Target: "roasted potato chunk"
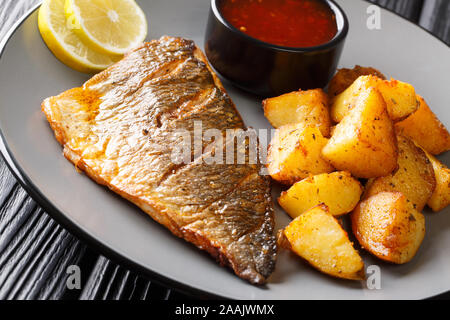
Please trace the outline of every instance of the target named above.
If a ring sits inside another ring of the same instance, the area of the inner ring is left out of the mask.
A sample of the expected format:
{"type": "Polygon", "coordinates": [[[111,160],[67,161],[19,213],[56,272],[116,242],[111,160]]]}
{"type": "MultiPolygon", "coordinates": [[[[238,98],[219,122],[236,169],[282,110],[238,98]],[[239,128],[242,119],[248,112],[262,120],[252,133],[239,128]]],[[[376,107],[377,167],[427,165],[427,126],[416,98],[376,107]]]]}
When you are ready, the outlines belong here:
{"type": "Polygon", "coordinates": [[[393,79],[389,81],[385,80],[380,82],[377,87],[386,101],[388,113],[391,118],[394,122],[397,122],[405,119],[412,114],[417,110],[419,105],[416,96],[415,90],[413,86],[407,83],[406,83],[393,79]]]}
{"type": "Polygon", "coordinates": [[[403,264],[409,262],[416,254],[425,236],[425,218],[421,213],[414,209],[412,205],[402,193],[398,192],[381,192],[363,201],[359,204],[351,215],[352,227],[353,231],[361,246],[374,255],[382,260],[397,264],[403,264]]]}
{"type": "Polygon", "coordinates": [[[322,204],[301,215],[297,218],[287,227],[279,233],[279,245],[292,251],[310,263],[313,267],[326,274],[339,278],[354,280],[361,280],[365,278],[363,261],[339,223],[328,211],[328,207],[322,204]]]}
{"type": "Polygon", "coordinates": [[[435,213],[444,209],[449,205],[450,201],[450,171],[448,167],[443,164],[437,159],[429,153],[426,153],[433,167],[436,181],[436,187],[432,195],[428,201],[428,205],[435,213]]]}
{"type": "Polygon", "coordinates": [[[307,177],[311,174],[315,174],[328,173],[334,171],[333,167],[321,157],[321,150],[329,140],[324,138],[317,127],[310,127],[303,124],[290,124],[277,129],[268,151],[268,171],[272,178],[277,181],[284,184],[291,185],[307,177]]]}
{"type": "Polygon", "coordinates": [[[409,137],[427,151],[433,155],[437,155],[450,150],[450,134],[446,128],[431,110],[427,103],[425,102],[424,98],[418,95],[417,99],[419,102],[419,106],[418,110],[406,119],[400,122],[395,125],[396,130],[403,135],[409,137]]]}
{"type": "Polygon", "coordinates": [[[331,99],[343,92],[349,87],[361,76],[368,75],[372,75],[384,80],[387,78],[381,72],[376,69],[369,67],[362,67],[357,65],[352,69],[348,69],[344,68],[339,70],[329,83],[328,92],[331,99]]]}
{"type": "Polygon", "coordinates": [[[343,92],[334,98],[331,104],[331,109],[330,114],[332,119],[336,124],[342,121],[346,115],[348,115],[350,110],[354,108],[359,97],[361,93],[365,91],[371,87],[376,87],[381,79],[375,76],[361,76],[349,87],[343,92]]]}
{"type": "Polygon", "coordinates": [[[323,157],[329,161],[337,169],[343,171],[347,171],[360,178],[374,178],[387,175],[393,171],[397,166],[397,144],[393,122],[389,117],[386,108],[386,104],[382,96],[376,88],[369,88],[361,92],[355,106],[347,117],[337,125],[333,135],[322,151],[323,157]]]}
{"type": "Polygon", "coordinates": [[[409,84],[395,80],[387,81],[374,76],[361,76],[346,90],[335,98],[331,107],[331,116],[333,121],[339,122],[355,107],[357,99],[361,92],[371,87],[375,87],[379,90],[385,101],[388,113],[391,119],[395,122],[403,120],[416,111],[418,107],[418,104],[414,88],[409,84]]]}
{"type": "Polygon", "coordinates": [[[267,99],[263,101],[264,112],[266,117],[273,127],[278,128],[284,125],[290,124],[301,123],[308,125],[316,126],[320,129],[323,136],[329,137],[331,122],[329,112],[329,104],[328,97],[322,89],[314,89],[316,90],[298,91],[285,94],[278,97],[267,99]]]}
{"type": "Polygon", "coordinates": [[[399,153],[398,162],[398,169],[387,176],[369,180],[364,198],[367,198],[381,192],[402,192],[417,211],[422,211],[430,198],[436,186],[436,180],[434,174],[433,167],[424,151],[415,145],[412,141],[405,137],[399,135],[397,137],[399,153]]]}
{"type": "Polygon", "coordinates": [[[356,206],[360,200],[363,189],[359,181],[352,177],[350,173],[346,172],[336,172],[328,174],[323,174],[309,177],[295,184],[287,191],[282,193],[278,201],[282,208],[293,218],[295,218],[312,208],[322,203],[328,206],[330,213],[334,216],[340,216],[351,212],[356,206]]]}

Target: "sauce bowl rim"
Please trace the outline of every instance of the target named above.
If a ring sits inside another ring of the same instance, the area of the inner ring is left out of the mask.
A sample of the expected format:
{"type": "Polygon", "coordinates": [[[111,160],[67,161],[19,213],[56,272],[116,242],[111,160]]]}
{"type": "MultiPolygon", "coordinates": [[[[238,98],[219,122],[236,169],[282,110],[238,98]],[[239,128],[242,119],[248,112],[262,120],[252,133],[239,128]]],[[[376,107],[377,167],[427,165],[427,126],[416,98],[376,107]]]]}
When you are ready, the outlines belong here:
{"type": "Polygon", "coordinates": [[[256,38],[250,36],[241,31],[228,22],[222,14],[220,9],[218,7],[218,2],[223,0],[211,0],[211,8],[215,16],[220,22],[223,25],[232,32],[237,34],[246,40],[252,42],[256,45],[275,50],[290,52],[315,52],[333,48],[345,39],[349,31],[349,21],[343,9],[333,0],[318,0],[325,2],[332,11],[335,14],[338,26],[338,30],[335,36],[329,41],[321,45],[310,47],[290,47],[277,45],[262,41],[256,38]],[[339,20],[341,20],[342,25],[339,29],[339,20]]]}

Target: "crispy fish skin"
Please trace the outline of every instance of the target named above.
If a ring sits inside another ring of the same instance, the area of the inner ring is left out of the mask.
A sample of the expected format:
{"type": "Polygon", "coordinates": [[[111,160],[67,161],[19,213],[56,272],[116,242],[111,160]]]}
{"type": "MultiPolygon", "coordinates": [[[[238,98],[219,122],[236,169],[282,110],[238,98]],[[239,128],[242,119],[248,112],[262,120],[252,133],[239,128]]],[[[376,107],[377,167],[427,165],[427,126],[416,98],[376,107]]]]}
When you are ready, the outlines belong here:
{"type": "MultiPolygon", "coordinates": [[[[69,90],[55,97],[47,98],[41,105],[58,142],[64,147],[64,156],[96,182],[109,188],[136,205],[173,233],[211,254],[222,265],[231,267],[238,276],[254,284],[264,284],[274,269],[277,251],[274,229],[274,213],[269,179],[259,174],[260,164],[205,164],[205,158],[223,151],[227,143],[203,142],[200,152],[191,151],[192,162],[185,164],[174,164],[171,159],[172,150],[183,142],[175,130],[184,129],[193,137],[195,128],[194,121],[202,121],[202,130],[215,129],[221,131],[245,128],[243,121],[218,78],[209,66],[204,55],[192,41],[168,36],[146,43],[130,52],[124,59],[90,79],[82,87],[69,90]]],[[[235,154],[246,150],[234,150],[235,154]]]]}

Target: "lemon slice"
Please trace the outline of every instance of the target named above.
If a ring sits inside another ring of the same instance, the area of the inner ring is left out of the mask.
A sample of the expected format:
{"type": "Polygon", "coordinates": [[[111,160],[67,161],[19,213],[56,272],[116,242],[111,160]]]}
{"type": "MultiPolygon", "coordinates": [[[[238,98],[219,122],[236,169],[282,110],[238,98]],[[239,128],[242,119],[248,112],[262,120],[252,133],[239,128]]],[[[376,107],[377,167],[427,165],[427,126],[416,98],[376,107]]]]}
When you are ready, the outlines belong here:
{"type": "Polygon", "coordinates": [[[97,52],[86,46],[67,25],[64,10],[65,0],[45,0],[41,6],[39,12],[38,23],[40,32],[45,42],[54,55],[65,64],[78,71],[88,73],[96,73],[106,68],[120,59],[118,56],[111,57],[97,52]]]}
{"type": "Polygon", "coordinates": [[[112,55],[120,55],[124,54],[134,47],[143,42],[147,34],[147,22],[144,13],[134,0],[66,0],[65,5],[65,12],[67,20],[73,27],[74,32],[78,35],[83,42],[96,51],[112,55]]]}

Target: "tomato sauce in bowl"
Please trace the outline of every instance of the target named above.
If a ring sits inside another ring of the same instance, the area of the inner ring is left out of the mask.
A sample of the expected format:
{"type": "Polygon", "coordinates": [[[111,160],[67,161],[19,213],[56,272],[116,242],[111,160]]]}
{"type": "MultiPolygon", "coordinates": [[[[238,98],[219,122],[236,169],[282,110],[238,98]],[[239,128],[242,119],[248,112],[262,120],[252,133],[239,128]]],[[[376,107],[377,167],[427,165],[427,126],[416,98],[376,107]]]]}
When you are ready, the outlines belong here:
{"type": "Polygon", "coordinates": [[[335,15],[332,10],[325,1],[319,0],[226,0],[221,3],[220,10],[224,18],[237,29],[251,37],[270,44],[286,47],[299,48],[313,47],[322,45],[330,41],[336,36],[338,29],[335,15]]]}
{"type": "Polygon", "coordinates": [[[325,87],[336,71],[344,46],[350,26],[347,16],[340,6],[333,0],[210,0],[211,4],[204,38],[205,52],[209,62],[222,77],[238,87],[261,97],[272,97],[300,89],[305,90],[325,87]]]}

